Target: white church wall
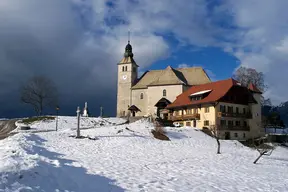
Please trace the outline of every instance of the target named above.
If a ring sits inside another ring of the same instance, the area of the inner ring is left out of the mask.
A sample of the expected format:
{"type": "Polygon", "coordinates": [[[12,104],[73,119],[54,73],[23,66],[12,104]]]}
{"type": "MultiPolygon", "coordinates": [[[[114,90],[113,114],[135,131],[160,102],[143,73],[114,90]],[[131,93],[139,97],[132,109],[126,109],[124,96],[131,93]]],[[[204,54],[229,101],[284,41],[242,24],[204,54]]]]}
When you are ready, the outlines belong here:
{"type": "Polygon", "coordinates": [[[167,85],[163,86],[154,86],[148,87],[147,93],[148,97],[147,115],[148,114],[156,115],[157,111],[157,109],[155,106],[156,103],[163,97],[167,99],[171,102],[173,102],[176,98],[177,96],[183,92],[183,86],[181,85],[167,85]],[[163,96],[163,92],[164,88],[166,91],[166,96],[163,96]]]}
{"type": "Polygon", "coordinates": [[[137,111],[136,116],[145,116],[147,113],[147,102],[148,100],[147,89],[134,89],[136,90],[132,90],[132,105],[134,105],[138,107],[141,111],[142,112],[138,112],[137,111]],[[141,94],[143,94],[143,99],[141,99],[141,94]]]}

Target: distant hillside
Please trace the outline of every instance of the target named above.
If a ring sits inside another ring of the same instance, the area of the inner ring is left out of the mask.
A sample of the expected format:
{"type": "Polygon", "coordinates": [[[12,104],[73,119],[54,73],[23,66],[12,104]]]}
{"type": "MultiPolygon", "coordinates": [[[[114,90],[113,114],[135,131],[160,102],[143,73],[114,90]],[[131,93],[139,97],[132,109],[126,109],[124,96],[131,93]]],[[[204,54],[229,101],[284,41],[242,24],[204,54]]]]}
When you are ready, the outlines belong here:
{"type": "Polygon", "coordinates": [[[276,107],[278,112],[279,112],[280,115],[282,120],[283,120],[286,126],[288,126],[288,101],[282,104],[277,107],[276,107]]]}
{"type": "Polygon", "coordinates": [[[278,113],[280,116],[281,120],[283,120],[285,125],[288,126],[288,101],[284,103],[283,103],[278,106],[263,106],[262,109],[262,115],[266,117],[270,115],[268,114],[274,113],[278,113]]]}

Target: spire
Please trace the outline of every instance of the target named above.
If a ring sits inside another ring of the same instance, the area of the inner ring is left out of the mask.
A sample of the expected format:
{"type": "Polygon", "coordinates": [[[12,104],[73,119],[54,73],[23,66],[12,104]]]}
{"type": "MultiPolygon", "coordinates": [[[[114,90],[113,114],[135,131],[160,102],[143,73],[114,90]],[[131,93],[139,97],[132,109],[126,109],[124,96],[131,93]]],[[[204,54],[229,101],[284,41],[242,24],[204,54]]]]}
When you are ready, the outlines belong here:
{"type": "Polygon", "coordinates": [[[128,32],[128,44],[130,44],[130,29],[128,32]]]}
{"type": "Polygon", "coordinates": [[[130,29],[128,32],[128,43],[125,48],[125,51],[124,56],[127,57],[133,57],[132,46],[130,44],[130,29]]]}

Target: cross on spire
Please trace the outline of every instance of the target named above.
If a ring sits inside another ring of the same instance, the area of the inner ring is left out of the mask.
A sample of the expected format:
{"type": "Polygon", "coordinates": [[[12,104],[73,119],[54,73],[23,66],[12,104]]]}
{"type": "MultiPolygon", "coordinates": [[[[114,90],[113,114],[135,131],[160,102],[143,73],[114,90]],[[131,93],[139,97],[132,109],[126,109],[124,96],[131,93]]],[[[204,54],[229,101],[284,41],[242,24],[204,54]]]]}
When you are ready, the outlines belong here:
{"type": "Polygon", "coordinates": [[[128,45],[130,42],[130,30],[128,30],[128,45]]]}

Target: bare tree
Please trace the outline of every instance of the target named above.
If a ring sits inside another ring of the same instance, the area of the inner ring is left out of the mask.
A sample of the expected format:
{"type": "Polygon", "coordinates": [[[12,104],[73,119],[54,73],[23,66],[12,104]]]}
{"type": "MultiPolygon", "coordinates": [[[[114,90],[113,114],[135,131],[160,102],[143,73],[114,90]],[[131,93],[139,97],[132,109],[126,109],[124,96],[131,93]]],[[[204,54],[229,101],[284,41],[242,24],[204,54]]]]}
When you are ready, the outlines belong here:
{"type": "Polygon", "coordinates": [[[265,142],[266,139],[267,141],[267,137],[263,137],[265,138],[261,138],[253,141],[253,144],[255,148],[259,153],[259,155],[255,160],[253,163],[256,164],[260,158],[264,155],[266,156],[270,156],[275,148],[275,146],[271,143],[265,142]]]}
{"type": "MultiPolygon", "coordinates": [[[[247,87],[250,83],[254,84],[260,91],[265,92],[268,86],[265,83],[264,78],[264,74],[261,72],[259,72],[254,69],[241,66],[241,67],[237,69],[237,71],[233,74],[233,78],[241,83],[242,85],[247,87]]],[[[266,98],[262,97],[261,102],[262,105],[264,105],[267,103],[271,103],[269,99],[264,99],[266,98]]]]}
{"type": "Polygon", "coordinates": [[[247,68],[242,66],[233,74],[233,78],[238,81],[245,86],[247,86],[251,83],[252,83],[258,88],[262,91],[264,92],[267,87],[267,86],[264,81],[264,74],[261,72],[256,71],[255,69],[249,68],[247,68]]]}
{"type": "Polygon", "coordinates": [[[47,107],[51,106],[56,106],[58,103],[58,93],[57,88],[54,83],[53,81],[46,77],[42,76],[35,76],[30,79],[24,84],[20,87],[21,97],[21,101],[26,104],[28,104],[32,106],[37,115],[42,115],[43,111],[44,108],[47,107]]]}
{"type": "Polygon", "coordinates": [[[210,125],[210,129],[212,137],[214,137],[216,139],[217,145],[217,154],[221,154],[220,149],[219,133],[219,130],[218,130],[216,125],[210,125]]]}

